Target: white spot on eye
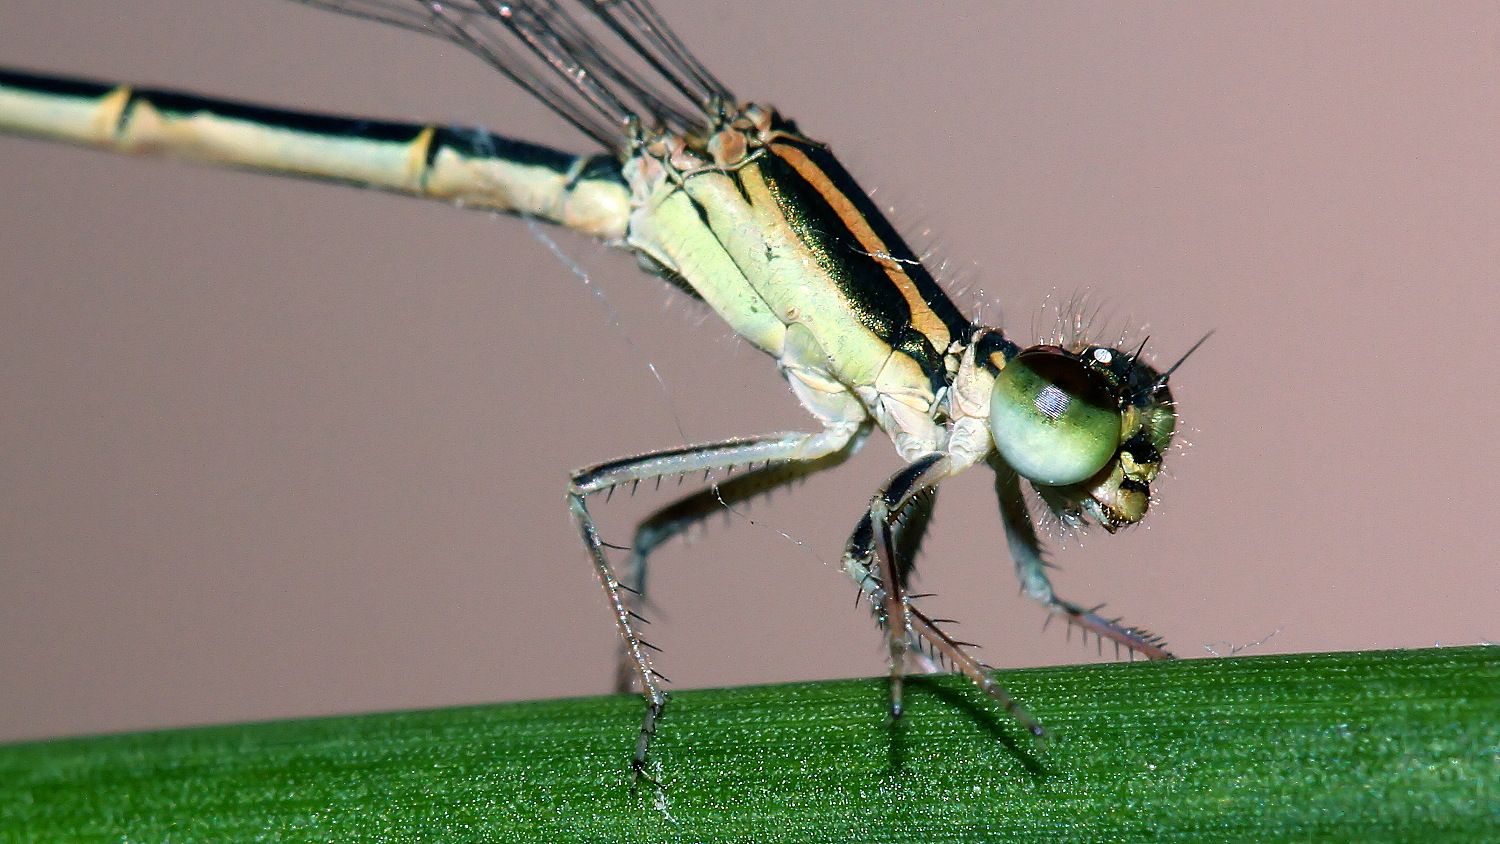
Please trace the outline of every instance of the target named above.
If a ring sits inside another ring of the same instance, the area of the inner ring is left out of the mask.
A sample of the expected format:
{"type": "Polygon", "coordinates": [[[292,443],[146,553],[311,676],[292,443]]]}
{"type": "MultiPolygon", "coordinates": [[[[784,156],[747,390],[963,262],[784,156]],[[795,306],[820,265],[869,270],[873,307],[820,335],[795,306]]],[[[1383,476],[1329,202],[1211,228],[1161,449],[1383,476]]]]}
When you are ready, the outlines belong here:
{"type": "Polygon", "coordinates": [[[1094,349],[1093,356],[1098,363],[1106,365],[1110,364],[1113,356],[1110,350],[1102,348],[1094,349]]]}
{"type": "Polygon", "coordinates": [[[1055,420],[1061,417],[1066,412],[1071,399],[1067,393],[1056,385],[1048,385],[1039,392],[1034,401],[1034,407],[1048,419],[1055,420]]]}

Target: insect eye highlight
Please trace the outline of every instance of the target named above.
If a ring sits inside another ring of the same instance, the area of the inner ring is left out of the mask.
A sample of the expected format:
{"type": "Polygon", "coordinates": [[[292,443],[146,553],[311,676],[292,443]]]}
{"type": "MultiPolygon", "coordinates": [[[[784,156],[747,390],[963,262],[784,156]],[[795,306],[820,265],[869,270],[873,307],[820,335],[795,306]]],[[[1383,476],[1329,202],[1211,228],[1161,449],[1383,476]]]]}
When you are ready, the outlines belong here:
{"type": "Polygon", "coordinates": [[[1034,483],[1053,486],[1080,483],[1101,471],[1115,455],[1120,443],[1122,419],[1116,392],[1103,374],[1092,370],[1085,362],[1058,347],[1042,346],[1022,351],[999,372],[991,392],[989,425],[996,448],[1013,469],[1034,483]]]}

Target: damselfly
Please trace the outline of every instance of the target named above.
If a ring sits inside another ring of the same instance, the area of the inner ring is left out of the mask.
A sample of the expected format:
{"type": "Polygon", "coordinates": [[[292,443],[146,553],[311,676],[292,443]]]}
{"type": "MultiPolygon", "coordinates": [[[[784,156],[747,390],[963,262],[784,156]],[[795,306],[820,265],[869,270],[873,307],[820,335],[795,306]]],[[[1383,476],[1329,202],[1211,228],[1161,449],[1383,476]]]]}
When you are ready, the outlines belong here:
{"type": "Polygon", "coordinates": [[[1141,359],[1141,347],[1111,348],[1069,331],[1029,349],[961,314],[911,249],[826,148],[767,105],[741,101],[689,53],[647,3],[429,3],[392,0],[311,0],[310,4],[431,34],[470,51],[530,91],[606,151],[583,157],[470,130],[298,114],[175,93],[9,72],[0,77],[0,127],[10,132],[375,187],[521,215],[586,232],[636,254],[647,269],[707,304],[748,342],[770,355],[820,429],[732,439],[597,464],[574,473],[567,499],[625,645],[620,682],[640,689],[647,709],[631,762],[639,773],[668,697],[637,627],[646,560],[652,548],[722,507],[844,461],[878,427],[907,465],[877,490],[852,532],[842,560],[884,630],[890,658],[891,713],[902,711],[902,675],[909,659],[950,663],[1040,737],[1043,728],[1007,696],[964,644],[953,639],[906,594],[911,558],[924,535],[934,492],[942,481],[982,462],[993,471],[1006,535],[1025,592],[1071,624],[1151,658],[1169,657],[1158,639],[1054,595],[1023,488],[1028,483],[1050,514],[1067,523],[1096,522],[1110,531],[1141,521],[1176,422],[1167,376],[1141,359]],[[744,472],[668,507],[645,523],[623,569],[612,561],[588,508],[598,494],[670,475],[722,476],[735,468],[744,472]]]}

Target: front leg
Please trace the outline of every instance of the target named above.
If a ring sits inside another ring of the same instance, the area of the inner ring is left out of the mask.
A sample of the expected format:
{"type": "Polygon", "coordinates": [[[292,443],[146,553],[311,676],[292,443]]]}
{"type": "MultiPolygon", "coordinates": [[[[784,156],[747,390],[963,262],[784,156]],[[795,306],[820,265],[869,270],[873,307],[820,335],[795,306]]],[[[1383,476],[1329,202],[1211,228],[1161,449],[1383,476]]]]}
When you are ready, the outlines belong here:
{"type": "Polygon", "coordinates": [[[627,655],[647,706],[632,758],[632,769],[637,777],[644,777],[648,750],[667,700],[662,677],[654,670],[648,650],[652,647],[636,633],[634,621],[640,619],[625,600],[628,589],[616,577],[585,501],[590,496],[624,485],[669,476],[763,463],[813,461],[846,448],[861,426],[859,421],[837,422],[816,433],[783,433],[663,451],[612,461],[574,472],[566,498],[621,635],[627,655]]]}
{"type": "Polygon", "coordinates": [[[1139,653],[1153,660],[1176,658],[1165,648],[1162,638],[1141,629],[1120,624],[1118,619],[1107,619],[1097,614],[1098,607],[1091,609],[1057,597],[1046,573],[1047,564],[1042,554],[1041,545],[1025,501],[1017,473],[997,458],[992,458],[990,462],[996,473],[995,486],[1009,548],[1013,558],[1017,576],[1026,594],[1086,633],[1093,633],[1102,641],[1107,638],[1133,655],[1139,653]]]}

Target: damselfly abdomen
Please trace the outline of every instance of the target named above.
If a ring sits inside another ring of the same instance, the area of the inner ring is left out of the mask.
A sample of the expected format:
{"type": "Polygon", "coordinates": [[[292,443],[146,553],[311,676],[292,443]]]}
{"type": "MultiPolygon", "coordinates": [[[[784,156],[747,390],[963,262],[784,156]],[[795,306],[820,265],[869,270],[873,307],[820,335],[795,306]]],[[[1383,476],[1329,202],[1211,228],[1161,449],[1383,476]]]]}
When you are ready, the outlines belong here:
{"type": "Polygon", "coordinates": [[[907,465],[878,489],[854,527],[842,560],[885,630],[890,657],[892,714],[902,711],[901,677],[910,654],[952,664],[1039,736],[1042,728],[1008,698],[962,644],[951,639],[906,593],[910,556],[921,542],[933,491],[944,480],[982,462],[992,468],[1011,552],[1025,591],[1076,626],[1154,659],[1169,656],[1155,638],[1055,596],[1045,574],[1042,549],[1021,487],[1028,481],[1051,512],[1068,523],[1097,522],[1110,531],[1140,521],[1176,423],[1166,376],[1140,359],[1139,349],[1116,349],[1071,336],[1028,348],[964,316],[826,146],[766,105],[741,101],[693,59],[646,4],[429,4],[374,1],[313,3],[435,34],[476,54],[526,87],[605,149],[601,154],[577,156],[469,131],[293,114],[171,93],[11,73],[0,79],[0,128],[136,152],[184,155],[222,163],[375,186],[543,219],[589,233],[636,253],[649,269],[706,303],[740,335],[773,358],[797,397],[819,423],[816,430],[723,440],[599,464],[575,473],[567,498],[627,648],[622,679],[643,691],[648,709],[632,761],[639,772],[667,696],[636,626],[646,558],[652,548],[718,508],[836,464],[879,428],[907,465]],[[735,471],[745,472],[648,519],[623,570],[611,559],[587,507],[595,494],[667,476],[735,471]]]}

